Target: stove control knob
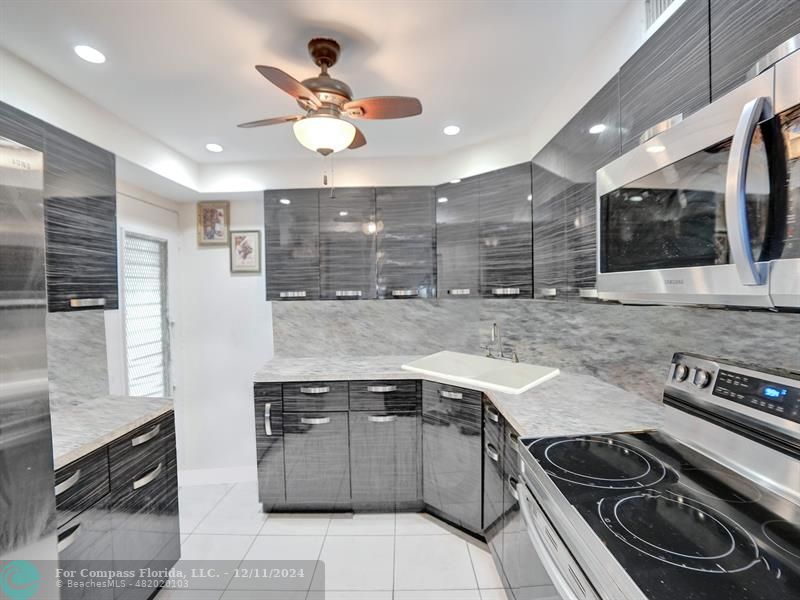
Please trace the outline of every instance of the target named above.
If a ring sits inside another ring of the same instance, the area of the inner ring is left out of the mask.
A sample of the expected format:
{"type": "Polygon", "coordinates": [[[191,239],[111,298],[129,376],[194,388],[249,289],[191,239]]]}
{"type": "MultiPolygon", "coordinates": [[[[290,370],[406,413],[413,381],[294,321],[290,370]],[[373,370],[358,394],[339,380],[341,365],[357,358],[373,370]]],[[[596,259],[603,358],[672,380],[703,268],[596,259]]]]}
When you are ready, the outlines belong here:
{"type": "Polygon", "coordinates": [[[711,380],[711,375],[706,371],[701,369],[697,369],[695,373],[693,384],[700,388],[705,388],[710,384],[711,380]]]}
{"type": "Polygon", "coordinates": [[[689,368],[683,364],[679,364],[675,366],[674,377],[677,381],[681,382],[686,380],[689,373],[689,368]]]}

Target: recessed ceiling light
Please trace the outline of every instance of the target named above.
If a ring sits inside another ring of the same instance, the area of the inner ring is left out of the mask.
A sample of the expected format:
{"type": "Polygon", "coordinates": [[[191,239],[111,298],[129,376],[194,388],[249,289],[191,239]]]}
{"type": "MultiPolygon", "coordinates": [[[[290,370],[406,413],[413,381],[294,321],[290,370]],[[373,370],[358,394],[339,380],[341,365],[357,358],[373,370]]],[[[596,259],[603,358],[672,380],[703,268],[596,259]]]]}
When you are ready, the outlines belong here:
{"type": "Polygon", "coordinates": [[[527,197],[527,198],[528,201],[532,201],[533,196],[531,195],[533,194],[529,194],[527,197]]]}
{"type": "Polygon", "coordinates": [[[445,203],[449,200],[448,199],[447,197],[439,197],[438,199],[437,197],[437,202],[440,203],[445,203]]]}
{"type": "Polygon", "coordinates": [[[444,126],[443,132],[445,135],[452,136],[456,135],[460,133],[460,127],[456,125],[449,125],[445,127],[444,126]]]}
{"type": "Polygon", "coordinates": [[[659,153],[664,151],[665,147],[662,145],[653,145],[647,147],[646,150],[649,153],[659,153]]]}
{"type": "Polygon", "coordinates": [[[461,182],[461,179],[457,179],[459,178],[451,180],[450,181],[451,184],[456,184],[461,182]]]}
{"type": "Polygon", "coordinates": [[[75,53],[84,60],[91,63],[98,64],[104,63],[107,59],[103,53],[92,47],[87,45],[76,45],[74,48],[75,53]]]}
{"type": "Polygon", "coordinates": [[[290,199],[286,198],[283,198],[279,199],[279,202],[284,205],[290,205],[291,203],[290,199]]]}
{"type": "Polygon", "coordinates": [[[339,214],[339,216],[343,217],[348,216],[348,211],[340,211],[339,214]]]}
{"type": "Polygon", "coordinates": [[[589,130],[590,135],[591,134],[599,134],[605,131],[606,129],[606,125],[601,123],[599,124],[593,125],[589,130]]]}
{"type": "Polygon", "coordinates": [[[219,153],[223,151],[223,147],[220,145],[216,143],[207,143],[205,146],[206,150],[210,152],[217,153],[219,153]]]}

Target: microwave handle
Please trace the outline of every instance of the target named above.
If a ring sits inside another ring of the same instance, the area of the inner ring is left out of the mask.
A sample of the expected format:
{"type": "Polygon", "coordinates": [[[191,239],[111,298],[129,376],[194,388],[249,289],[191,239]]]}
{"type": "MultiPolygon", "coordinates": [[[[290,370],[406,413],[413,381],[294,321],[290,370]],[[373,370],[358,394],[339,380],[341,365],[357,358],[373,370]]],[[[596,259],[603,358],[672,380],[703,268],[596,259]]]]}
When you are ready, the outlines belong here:
{"type": "Polygon", "coordinates": [[[760,120],[773,117],[769,98],[758,96],[744,105],[733,137],[727,171],[724,204],[729,246],[732,260],[736,268],[741,284],[750,286],[763,285],[764,278],[753,257],[750,242],[750,234],[747,219],[746,196],[746,186],[747,168],[752,140],[760,120]]]}

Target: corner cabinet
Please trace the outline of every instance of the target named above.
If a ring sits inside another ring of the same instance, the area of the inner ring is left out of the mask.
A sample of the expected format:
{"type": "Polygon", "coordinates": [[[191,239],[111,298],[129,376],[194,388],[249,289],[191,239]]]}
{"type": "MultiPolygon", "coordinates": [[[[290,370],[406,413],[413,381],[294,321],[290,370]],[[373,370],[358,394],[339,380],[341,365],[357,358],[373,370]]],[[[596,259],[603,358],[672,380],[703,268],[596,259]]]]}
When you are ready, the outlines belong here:
{"type": "Polygon", "coordinates": [[[479,267],[480,255],[478,243],[480,213],[479,208],[479,181],[476,176],[456,183],[443,184],[435,189],[436,202],[438,298],[468,298],[477,296],[479,292],[480,271],[479,267]]]}
{"type": "Polygon", "coordinates": [[[423,298],[436,297],[435,242],[435,217],[433,187],[391,187],[376,189],[377,261],[377,290],[378,298],[396,299],[423,298]]]}
{"type": "Polygon", "coordinates": [[[269,190],[264,193],[266,295],[268,300],[318,300],[320,296],[319,255],[319,218],[318,189],[300,189],[296,190],[269,190]]]}
{"type": "Polygon", "coordinates": [[[480,289],[482,297],[515,297],[530,298],[532,294],[532,209],[531,164],[528,162],[479,175],[479,209],[480,289]]]}
{"type": "Polygon", "coordinates": [[[334,190],[321,190],[319,195],[320,285],[321,291],[320,298],[330,300],[339,299],[352,300],[376,298],[376,248],[375,193],[373,188],[339,188],[334,190]]]}

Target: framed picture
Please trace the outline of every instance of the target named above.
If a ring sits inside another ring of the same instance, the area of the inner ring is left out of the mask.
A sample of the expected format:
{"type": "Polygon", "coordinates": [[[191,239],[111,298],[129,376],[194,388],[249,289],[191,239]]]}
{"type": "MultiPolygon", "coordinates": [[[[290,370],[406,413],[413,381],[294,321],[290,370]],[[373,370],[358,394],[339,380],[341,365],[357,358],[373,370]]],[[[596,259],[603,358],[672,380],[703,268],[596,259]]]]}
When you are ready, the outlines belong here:
{"type": "Polygon", "coordinates": [[[230,269],[232,273],[261,273],[261,232],[256,230],[250,231],[230,231],[230,269]]]}
{"type": "Polygon", "coordinates": [[[197,241],[199,246],[224,246],[228,245],[230,216],[229,202],[225,201],[215,201],[211,202],[198,202],[197,207],[197,241]]]}

